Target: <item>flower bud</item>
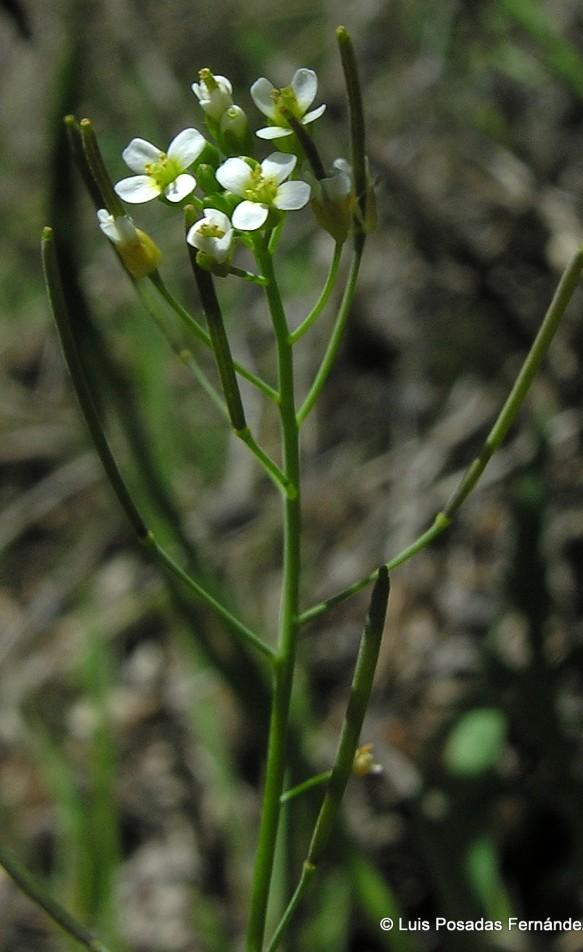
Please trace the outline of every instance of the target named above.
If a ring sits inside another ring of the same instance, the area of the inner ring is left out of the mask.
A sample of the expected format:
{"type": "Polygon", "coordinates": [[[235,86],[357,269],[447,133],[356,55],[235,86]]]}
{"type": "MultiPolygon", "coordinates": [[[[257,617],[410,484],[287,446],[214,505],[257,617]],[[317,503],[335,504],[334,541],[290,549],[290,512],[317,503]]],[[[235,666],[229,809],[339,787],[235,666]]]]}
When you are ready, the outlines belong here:
{"type": "Polygon", "coordinates": [[[142,229],[137,229],[129,216],[114,217],[104,209],[100,209],[97,213],[99,227],[114,245],[127,271],[135,278],[143,278],[155,272],[159,265],[161,258],[161,252],[152,239],[142,229]]]}
{"type": "Polygon", "coordinates": [[[199,71],[199,83],[192,83],[192,89],[207,117],[214,121],[219,122],[224,111],[232,105],[232,87],[230,82],[225,76],[214,75],[210,69],[204,68],[199,71]]]}
{"type": "Polygon", "coordinates": [[[334,161],[331,175],[318,181],[313,188],[311,204],[315,215],[320,225],[339,243],[343,243],[346,239],[351,225],[354,208],[354,197],[352,189],[352,177],[348,163],[341,159],[334,161]]]}
{"type": "Polygon", "coordinates": [[[232,105],[222,113],[219,126],[219,136],[225,155],[237,155],[249,153],[252,149],[248,120],[246,114],[242,108],[236,105],[232,105]]]}
{"type": "Polygon", "coordinates": [[[374,762],[373,744],[368,743],[358,747],[355,754],[353,768],[353,772],[358,776],[365,776],[369,774],[378,774],[382,772],[382,766],[374,762]]]}

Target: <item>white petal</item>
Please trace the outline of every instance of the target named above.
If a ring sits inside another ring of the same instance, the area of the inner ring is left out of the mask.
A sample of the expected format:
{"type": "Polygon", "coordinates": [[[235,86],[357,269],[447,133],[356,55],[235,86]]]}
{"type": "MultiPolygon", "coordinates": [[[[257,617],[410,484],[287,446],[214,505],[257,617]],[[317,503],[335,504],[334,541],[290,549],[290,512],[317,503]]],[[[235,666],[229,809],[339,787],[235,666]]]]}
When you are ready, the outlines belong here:
{"type": "Polygon", "coordinates": [[[164,189],[164,195],[170,202],[180,202],[190,194],[196,187],[196,179],[190,174],[184,173],[180,175],[164,189]]]}
{"type": "Polygon", "coordinates": [[[147,141],[140,138],[134,138],[124,150],[122,154],[122,157],[130,169],[137,173],[144,173],[146,164],[158,162],[163,153],[158,148],[147,141]]]}
{"type": "Polygon", "coordinates": [[[229,256],[233,238],[233,231],[230,230],[221,238],[214,239],[214,247],[213,249],[215,258],[219,263],[223,263],[229,256]]]}
{"type": "Polygon", "coordinates": [[[228,158],[217,170],[215,174],[217,179],[222,186],[237,195],[244,195],[245,190],[248,186],[251,175],[251,168],[244,160],[238,157],[228,158]]]}
{"type": "Polygon", "coordinates": [[[226,233],[231,229],[231,222],[226,214],[225,214],[219,210],[211,208],[206,208],[204,218],[202,221],[207,221],[216,226],[226,233]]]}
{"type": "Polygon", "coordinates": [[[292,130],[288,128],[284,128],[279,126],[268,126],[257,131],[256,134],[259,138],[266,140],[271,140],[288,136],[292,134],[292,130]]]}
{"type": "Polygon", "coordinates": [[[198,233],[202,220],[192,225],[188,231],[186,235],[186,241],[194,247],[198,247],[198,233]]]}
{"type": "Polygon", "coordinates": [[[100,209],[97,213],[98,223],[100,228],[109,239],[113,242],[119,241],[119,234],[116,226],[114,217],[108,213],[106,209],[100,209]]]}
{"type": "Polygon", "coordinates": [[[311,190],[309,185],[302,181],[294,181],[282,184],[279,188],[273,204],[279,209],[284,211],[300,209],[306,205],[309,200],[311,190]]]}
{"type": "Polygon", "coordinates": [[[272,96],[274,89],[273,84],[264,77],[260,77],[251,87],[250,92],[255,104],[260,111],[269,118],[275,118],[276,112],[276,108],[272,96]]]}
{"type": "Polygon", "coordinates": [[[198,131],[193,128],[188,128],[179,133],[172,141],[169,146],[168,151],[169,157],[176,159],[180,162],[183,169],[187,169],[203,150],[205,145],[205,139],[198,131]]]}
{"type": "Polygon", "coordinates": [[[121,199],[128,203],[137,204],[149,201],[155,198],[161,194],[161,189],[152,178],[146,175],[137,175],[122,180],[114,186],[115,191],[121,199]]]}
{"type": "Polygon", "coordinates": [[[326,108],[326,104],[322,104],[322,105],[311,111],[304,116],[302,120],[302,124],[306,125],[314,121],[320,117],[324,112],[326,108]]]}
{"type": "Polygon", "coordinates": [[[313,70],[305,68],[301,68],[297,70],[292,79],[291,85],[302,113],[305,113],[316,97],[318,83],[316,74],[313,70]]]}
{"type": "Polygon", "coordinates": [[[332,164],[333,168],[345,173],[350,177],[352,176],[352,168],[349,162],[345,158],[339,157],[334,160],[332,164]]]}
{"type": "Polygon", "coordinates": [[[232,85],[230,81],[227,77],[221,75],[215,74],[214,78],[217,82],[220,88],[225,92],[232,94],[232,85]]]}
{"type": "Polygon", "coordinates": [[[206,87],[201,84],[195,82],[191,84],[191,88],[194,93],[199,101],[204,98],[207,98],[206,91],[206,87]]]}
{"type": "Polygon", "coordinates": [[[198,249],[205,250],[211,240],[208,236],[202,235],[200,233],[201,226],[203,225],[205,220],[201,219],[192,226],[187,233],[186,238],[187,243],[198,249]]]}
{"type": "Polygon", "coordinates": [[[266,205],[249,201],[242,201],[236,208],[233,214],[232,219],[234,227],[240,230],[250,231],[259,229],[265,222],[268,216],[269,209],[266,205]]]}
{"type": "Polygon", "coordinates": [[[261,164],[262,172],[264,177],[272,179],[279,184],[289,177],[296,165],[298,159],[295,155],[277,152],[273,152],[261,164]]]}
{"type": "Polygon", "coordinates": [[[325,196],[328,200],[334,203],[339,203],[343,201],[350,195],[352,188],[352,184],[351,177],[345,172],[339,171],[335,171],[333,175],[320,181],[320,185],[325,196]]]}

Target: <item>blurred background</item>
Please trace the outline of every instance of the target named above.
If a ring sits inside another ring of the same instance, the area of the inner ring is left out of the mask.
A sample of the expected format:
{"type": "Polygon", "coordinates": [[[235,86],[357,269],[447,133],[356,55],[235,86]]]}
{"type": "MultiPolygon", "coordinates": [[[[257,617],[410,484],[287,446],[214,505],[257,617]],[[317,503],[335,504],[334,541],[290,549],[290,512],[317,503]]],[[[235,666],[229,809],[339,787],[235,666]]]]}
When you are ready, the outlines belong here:
{"type": "MultiPolygon", "coordinates": [[[[284,86],[299,65],[316,68],[327,109],[316,138],[327,163],[348,151],[346,108],[333,28],[344,22],[352,33],[362,72],[372,171],[377,180],[379,227],[367,246],[360,287],[340,358],[304,434],[305,519],[303,603],[306,607],[341,588],[405,546],[427,527],[478,450],[534,336],[561,271],[580,243],[583,206],[583,11],[577,0],[414,0],[201,2],[6,0],[0,6],[1,255],[0,504],[0,819],[4,840],[51,890],[120,952],[223,952],[240,948],[257,828],[267,706],[266,676],[254,657],[232,645],[221,625],[182,591],[165,585],[134,544],[81,423],[44,297],[38,245],[42,225],[55,225],[75,283],[83,334],[111,439],[141,507],[173,554],[259,628],[273,632],[279,585],[279,499],[242,445],[236,445],[137,302],[102,235],[63,144],[62,115],[91,116],[114,181],[126,175],[120,151],[136,135],[165,146],[182,127],[203,124],[190,84],[204,65],[232,79],[238,101],[259,125],[247,89],[260,74],[284,86]]],[[[383,775],[351,780],[342,826],[286,944],[288,952],[583,949],[581,933],[468,935],[380,932],[379,918],[580,918],[583,914],[582,623],[583,596],[582,299],[577,295],[516,425],[448,534],[394,574],[387,632],[363,742],[372,742],[383,775]]],[[[366,592],[307,626],[301,645],[289,784],[330,766],[341,722],[367,599],[366,592]]],[[[278,265],[294,325],[309,310],[324,280],[332,246],[306,210],[286,228],[278,265]]],[[[220,283],[233,349],[247,364],[271,375],[273,353],[268,320],[258,290],[231,280],[220,283]]],[[[3,874],[0,878],[0,952],[54,952],[71,947],[3,874]]],[[[180,227],[167,207],[137,207],[135,217],[164,249],[162,273],[181,301],[197,307],[180,227]]],[[[319,799],[317,790],[290,808],[277,868],[274,917],[295,883],[319,799]]],[[[333,318],[328,311],[298,348],[298,390],[305,392],[317,367],[333,318]]],[[[243,393],[253,426],[275,453],[278,422],[251,391],[243,393]]]]}

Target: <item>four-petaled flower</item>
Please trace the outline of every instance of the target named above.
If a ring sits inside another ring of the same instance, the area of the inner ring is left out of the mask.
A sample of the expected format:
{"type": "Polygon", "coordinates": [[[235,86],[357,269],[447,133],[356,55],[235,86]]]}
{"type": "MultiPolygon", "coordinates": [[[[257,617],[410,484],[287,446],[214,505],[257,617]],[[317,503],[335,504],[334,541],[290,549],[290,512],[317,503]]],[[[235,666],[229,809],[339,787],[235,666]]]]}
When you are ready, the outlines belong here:
{"type": "Polygon", "coordinates": [[[227,215],[217,209],[209,208],[205,210],[205,217],[194,223],[187,233],[186,239],[189,244],[196,248],[212,261],[221,264],[225,263],[231,255],[234,235],[231,223],[227,215]]]}
{"type": "Polygon", "coordinates": [[[225,189],[244,199],[235,209],[232,218],[233,226],[240,230],[250,231],[260,229],[265,224],[271,207],[284,211],[300,209],[306,205],[310,196],[310,186],[302,181],[285,182],[298,162],[296,156],[277,152],[267,157],[261,164],[250,165],[243,159],[239,157],[230,158],[219,167],[216,173],[216,178],[225,189]]]}
{"type": "Polygon", "coordinates": [[[265,77],[259,78],[251,87],[251,95],[257,107],[270,121],[271,125],[258,130],[256,134],[263,139],[274,139],[289,135],[292,131],[285,116],[286,109],[305,126],[321,116],[326,108],[325,104],[307,112],[316,97],[318,83],[316,74],[312,69],[300,68],[294,74],[290,86],[278,89],[265,77]]]}
{"type": "Polygon", "coordinates": [[[138,174],[119,181],[115,186],[116,193],[126,202],[135,204],[149,201],[161,195],[172,202],[180,202],[196,188],[196,178],[186,171],[200,155],[206,144],[204,137],[195,129],[189,128],[181,132],[173,139],[165,153],[144,139],[136,138],[131,141],[122,154],[124,160],[130,169],[138,174]]]}
{"type": "Polygon", "coordinates": [[[233,104],[232,95],[232,86],[229,80],[221,75],[214,75],[210,69],[204,68],[199,71],[199,83],[193,83],[191,88],[197,97],[203,110],[211,119],[219,121],[225,111],[233,104]]]}

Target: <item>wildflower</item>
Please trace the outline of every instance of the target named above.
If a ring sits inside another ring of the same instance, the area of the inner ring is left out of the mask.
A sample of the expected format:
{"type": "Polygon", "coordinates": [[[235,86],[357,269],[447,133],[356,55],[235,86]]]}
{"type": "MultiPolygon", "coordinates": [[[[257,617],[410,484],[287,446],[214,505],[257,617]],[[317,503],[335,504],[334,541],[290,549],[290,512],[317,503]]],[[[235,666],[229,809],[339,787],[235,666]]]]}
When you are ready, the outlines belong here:
{"type": "Polygon", "coordinates": [[[302,181],[285,182],[298,162],[296,156],[276,152],[267,157],[261,164],[250,165],[241,157],[230,158],[217,169],[216,176],[220,184],[234,194],[244,199],[235,209],[232,218],[234,228],[250,231],[259,229],[265,224],[271,207],[283,211],[300,209],[306,205],[310,196],[310,186],[302,181]]]}
{"type": "Polygon", "coordinates": [[[353,768],[353,772],[358,776],[365,776],[369,774],[378,774],[382,773],[382,766],[374,761],[373,745],[368,743],[358,747],[355,753],[353,768]]]}
{"type": "Polygon", "coordinates": [[[232,85],[226,77],[219,75],[214,75],[210,69],[204,68],[199,71],[199,83],[193,83],[191,87],[206,115],[217,122],[221,119],[224,112],[233,104],[232,95],[232,85]]]}
{"type": "Polygon", "coordinates": [[[137,229],[129,216],[121,216],[115,217],[108,213],[106,209],[101,209],[97,212],[98,224],[103,232],[115,246],[123,263],[131,275],[135,278],[143,278],[155,272],[160,262],[161,256],[160,250],[149,236],[141,230],[137,229]]]}
{"type": "Polygon", "coordinates": [[[350,166],[346,160],[339,158],[333,162],[330,175],[318,181],[313,189],[312,206],[316,218],[323,228],[331,234],[337,242],[342,242],[346,239],[351,224],[354,204],[352,174],[350,166]]]}
{"type": "Polygon", "coordinates": [[[274,139],[292,134],[291,130],[282,110],[287,110],[305,126],[320,117],[327,108],[324,104],[308,112],[316,96],[318,83],[316,74],[312,69],[300,68],[295,73],[289,86],[278,89],[265,77],[260,78],[251,86],[251,95],[257,107],[270,121],[270,125],[257,131],[257,136],[263,139],[274,139]]]}
{"type": "Polygon", "coordinates": [[[179,133],[171,142],[166,153],[140,137],[132,140],[121,155],[130,169],[138,174],[122,180],[115,185],[115,192],[127,203],[141,203],[149,201],[161,195],[172,202],[180,202],[190,194],[196,186],[196,178],[186,171],[201,153],[205,146],[205,139],[197,130],[190,128],[179,133]]]}
{"type": "Polygon", "coordinates": [[[207,208],[205,212],[205,217],[194,223],[187,233],[186,239],[188,243],[199,251],[197,258],[202,266],[225,265],[229,260],[232,254],[234,234],[230,219],[222,212],[213,208],[207,208]]]}

